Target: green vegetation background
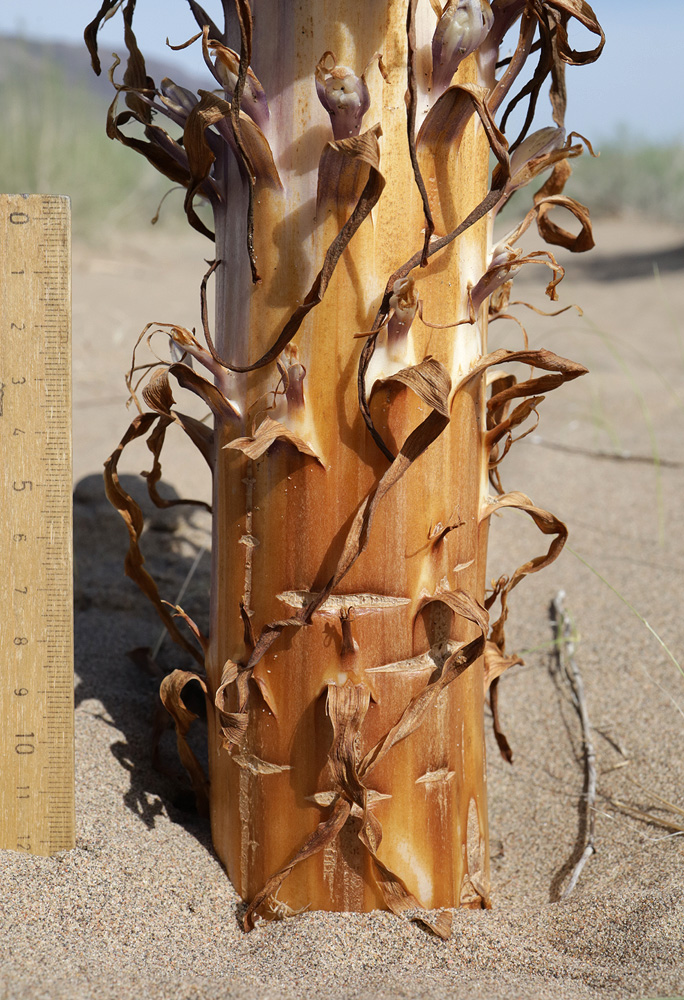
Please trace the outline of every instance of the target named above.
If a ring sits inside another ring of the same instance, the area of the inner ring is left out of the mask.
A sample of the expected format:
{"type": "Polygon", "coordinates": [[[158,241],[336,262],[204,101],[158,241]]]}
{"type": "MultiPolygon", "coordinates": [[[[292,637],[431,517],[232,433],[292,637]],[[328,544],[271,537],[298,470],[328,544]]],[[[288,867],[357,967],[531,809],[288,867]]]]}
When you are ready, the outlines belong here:
{"type": "MultiPolygon", "coordinates": [[[[88,77],[86,54],[74,49],[77,71],[62,59],[50,58],[50,47],[35,46],[17,39],[0,39],[0,120],[3,126],[0,147],[0,190],[9,193],[57,193],[71,196],[75,237],[89,239],[107,232],[142,229],[148,225],[160,202],[172,185],[150,167],[142,157],[105,136],[106,99],[101,83],[95,92],[95,77],[88,77]]],[[[684,222],[684,146],[680,143],[658,146],[641,143],[637,136],[625,131],[611,137],[588,136],[601,156],[600,164],[587,155],[573,161],[574,173],[566,191],[590,207],[593,218],[632,212],[672,222],[684,222]]],[[[183,226],[182,191],[176,189],[162,206],[161,225],[172,228],[183,226]]],[[[177,83],[185,82],[179,73],[177,83]]],[[[515,205],[516,216],[522,206],[515,205]]]]}

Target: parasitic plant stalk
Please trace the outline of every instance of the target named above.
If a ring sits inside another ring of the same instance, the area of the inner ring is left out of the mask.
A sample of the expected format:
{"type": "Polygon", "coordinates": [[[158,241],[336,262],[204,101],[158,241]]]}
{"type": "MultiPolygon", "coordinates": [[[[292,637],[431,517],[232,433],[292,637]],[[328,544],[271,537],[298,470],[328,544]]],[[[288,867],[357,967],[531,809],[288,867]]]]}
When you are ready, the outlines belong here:
{"type": "Polygon", "coordinates": [[[583,0],[316,0],[224,0],[218,23],[194,0],[188,0],[199,30],[192,40],[216,79],[216,90],[193,93],[170,80],[150,81],[133,32],[134,1],[106,0],[85,34],[96,70],[98,26],[121,5],[129,57],[108,116],[108,133],[138,151],[184,188],[188,222],[215,242],[215,256],[201,289],[203,339],[169,323],[170,363],[148,374],[139,414],[106,467],[107,492],[128,523],[131,540],[127,566],[196,667],[166,676],[161,696],[176,722],[179,749],[200,801],[208,801],[214,846],[239,894],[249,903],[244,922],[311,909],[409,912],[445,936],[450,920],[424,911],[490,905],[483,706],[489,697],[500,751],[512,755],[498,723],[498,676],[520,658],[506,654],[504,631],[510,590],[559,555],[566,527],[520,492],[504,492],[498,466],[514,440],[529,431],[545,393],[586,371],[580,364],[527,345],[487,352],[488,322],[509,318],[511,278],[527,263],[544,263],[551,272],[546,294],[554,301],[563,272],[550,251],[523,252],[516,241],[535,222],[544,241],[582,251],[593,245],[587,209],[563,193],[571,159],[583,150],[565,131],[564,66],[596,59],[604,38],[592,10],[583,0]],[[166,429],[175,421],[202,451],[213,476],[211,631],[206,638],[179,608],[190,634],[175,622],[145,569],[138,544],[141,513],[117,480],[117,461],[127,441],[146,435],[154,457],[153,486],[166,429]],[[510,506],[526,512],[550,541],[546,550],[486,588],[487,536],[491,515],[510,506]],[[208,708],[209,769],[207,780],[184,738],[194,717],[183,702],[183,688],[193,681],[203,686],[208,708]],[[546,179],[521,222],[492,247],[493,218],[511,195],[546,170],[546,179]],[[204,399],[213,415],[213,430],[176,409],[169,378],[204,399]],[[549,79],[552,125],[528,134],[537,96],[549,79]],[[574,18],[599,38],[593,49],[577,53],[568,43],[567,26],[574,18]],[[504,134],[511,109],[522,101],[528,108],[522,132],[511,141],[504,134]],[[512,56],[499,64],[499,45],[515,24],[519,33],[512,56]],[[569,232],[549,215],[564,208],[579,222],[579,233],[569,232]],[[207,313],[207,283],[215,283],[215,318],[207,313]],[[522,382],[506,368],[515,361],[530,367],[522,382]],[[538,60],[530,80],[520,76],[532,51],[538,60]],[[212,224],[197,210],[201,201],[211,206],[212,224]]]}

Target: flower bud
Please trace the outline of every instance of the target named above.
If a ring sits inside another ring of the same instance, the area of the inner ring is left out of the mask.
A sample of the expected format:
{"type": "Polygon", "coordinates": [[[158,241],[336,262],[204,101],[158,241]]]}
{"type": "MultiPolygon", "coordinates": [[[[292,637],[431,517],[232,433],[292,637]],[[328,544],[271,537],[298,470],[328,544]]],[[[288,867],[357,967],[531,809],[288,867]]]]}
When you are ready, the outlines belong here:
{"type": "Polygon", "coordinates": [[[433,66],[433,88],[438,96],[450,85],[452,77],[463,60],[480,46],[492,27],[494,16],[490,4],[485,0],[449,0],[437,25],[432,42],[433,66]]]}
{"type": "Polygon", "coordinates": [[[320,58],[315,71],[316,87],[319,99],[330,116],[334,139],[339,140],[359,135],[363,117],[370,106],[370,96],[364,76],[359,77],[349,68],[337,65],[335,55],[328,51],[320,58]]]}
{"type": "Polygon", "coordinates": [[[389,301],[389,306],[392,311],[388,324],[388,352],[391,360],[403,361],[408,338],[408,334],[416,314],[419,302],[419,297],[415,288],[414,279],[410,276],[396,281],[393,286],[393,293],[389,301]]]}

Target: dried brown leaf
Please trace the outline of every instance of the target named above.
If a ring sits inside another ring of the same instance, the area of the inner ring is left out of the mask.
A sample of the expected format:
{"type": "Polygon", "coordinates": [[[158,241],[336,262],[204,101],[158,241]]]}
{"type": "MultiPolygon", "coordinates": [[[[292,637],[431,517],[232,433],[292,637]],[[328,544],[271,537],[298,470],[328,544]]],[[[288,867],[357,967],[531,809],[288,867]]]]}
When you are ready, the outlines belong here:
{"type": "Polygon", "coordinates": [[[462,591],[445,591],[425,600],[421,605],[421,609],[434,601],[443,603],[454,613],[472,622],[478,628],[478,637],[462,645],[445,659],[436,678],[428,683],[411,701],[399,719],[383,738],[368,751],[359,769],[360,774],[364,779],[376,765],[385,757],[392,747],[416,731],[422,724],[428,712],[443,689],[460,675],[466,668],[483,654],[488,623],[488,613],[474,598],[462,591]]]}
{"type": "Polygon", "coordinates": [[[207,688],[205,680],[197,674],[190,671],[175,670],[163,679],[160,688],[160,696],[164,706],[174,720],[179,757],[190,777],[196,797],[198,810],[203,815],[208,815],[209,807],[209,784],[202,768],[186,739],[190,726],[198,716],[188,709],[181,696],[185,687],[190,681],[199,683],[206,696],[207,688]]]}
{"type": "Polygon", "coordinates": [[[509,581],[507,588],[508,592],[526,575],[539,571],[554,561],[560,553],[567,538],[567,528],[564,523],[551,513],[535,506],[527,496],[520,492],[510,492],[494,499],[490,504],[485,505],[480,515],[480,522],[486,520],[495,512],[509,507],[521,510],[529,515],[543,534],[555,536],[548,550],[545,554],[532,559],[518,567],[509,581]]]}
{"type": "Polygon", "coordinates": [[[105,463],[104,481],[107,498],[123,518],[129,533],[129,548],[125,558],[125,574],[134,581],[153,604],[170,636],[175,642],[192,655],[199,664],[204,665],[204,655],[181,634],[160,598],[156,583],[144,567],[145,561],[140,548],[139,541],[143,528],[143,516],[140,507],[125,491],[121,486],[117,471],[119,461],[124,449],[130,442],[147,434],[157,420],[163,419],[160,415],[153,413],[146,413],[135,417],[118,446],[105,463]]]}
{"type": "Polygon", "coordinates": [[[359,733],[370,704],[370,690],[365,684],[355,685],[348,682],[344,685],[328,684],[327,691],[326,710],[333,729],[333,740],[328,756],[335,784],[340,792],[351,802],[365,808],[366,791],[359,777],[356,747],[359,733]]]}
{"type": "Polygon", "coordinates": [[[239,415],[235,407],[217,387],[207,379],[200,375],[187,365],[180,363],[175,363],[170,365],[168,369],[169,373],[174,375],[181,387],[191,391],[205,402],[218,422],[225,424],[235,423],[239,421],[239,415]]]}
{"type": "MultiPolygon", "coordinates": [[[[200,100],[188,116],[184,131],[184,146],[187,152],[190,179],[185,201],[185,211],[192,226],[207,235],[213,237],[196,214],[193,205],[194,199],[209,175],[215,159],[215,154],[207,137],[207,128],[215,125],[228,144],[236,143],[231,126],[233,105],[209,91],[199,90],[200,100]]],[[[241,138],[245,152],[245,169],[250,185],[260,181],[267,186],[277,188],[282,187],[269,144],[260,128],[242,111],[239,116],[241,138]]],[[[247,237],[251,240],[251,228],[247,237]]]]}
{"type": "Polygon", "coordinates": [[[319,162],[317,197],[317,204],[319,208],[331,203],[335,206],[344,209],[356,204],[369,177],[369,171],[377,170],[379,165],[377,141],[381,133],[378,125],[360,135],[336,141],[329,141],[325,146],[319,162]]]}
{"type": "Polygon", "coordinates": [[[153,466],[151,471],[141,473],[147,483],[148,493],[155,506],[161,509],[185,505],[200,506],[211,512],[211,506],[202,500],[180,498],[168,499],[161,496],[156,488],[162,476],[161,453],[165,440],[166,432],[171,423],[175,422],[187,433],[190,438],[198,447],[213,469],[213,456],[205,453],[205,439],[198,438],[197,425],[204,427],[198,421],[174,411],[168,418],[162,413],[155,426],[148,436],[146,444],[153,457],[153,466]]]}
{"type": "Polygon", "coordinates": [[[484,689],[486,693],[493,682],[497,679],[509,668],[516,665],[523,665],[524,662],[520,656],[504,656],[498,646],[493,641],[487,641],[485,646],[484,659],[485,666],[484,679],[484,689]]]}
{"type": "Polygon", "coordinates": [[[400,370],[385,379],[377,380],[376,387],[393,381],[404,384],[417,394],[423,401],[444,417],[448,418],[448,399],[451,388],[451,379],[448,372],[440,362],[431,357],[426,357],[420,364],[400,370]]]}
{"type": "Polygon", "coordinates": [[[546,371],[550,374],[510,385],[498,392],[488,402],[488,412],[496,412],[507,402],[515,398],[533,395],[549,391],[564,383],[587,373],[587,369],[580,364],[564,358],[544,349],[513,351],[500,349],[481,358],[460,381],[456,388],[456,393],[493,366],[505,363],[521,362],[546,371]]]}
{"type": "Polygon", "coordinates": [[[243,918],[243,925],[245,930],[251,930],[254,926],[256,913],[267,898],[276,892],[296,865],[319,852],[332,843],[346,823],[351,811],[350,803],[339,797],[333,805],[331,814],[326,820],[320,823],[316,829],[305,841],[289,862],[270,877],[262,888],[251,901],[243,918]]]}
{"type": "Polygon", "coordinates": [[[557,27],[558,37],[558,51],[561,59],[569,65],[584,65],[597,60],[605,44],[605,36],[594,12],[590,5],[583,0],[544,0],[545,7],[554,9],[561,14],[557,27]],[[599,36],[599,42],[593,50],[577,51],[571,48],[568,40],[567,27],[568,16],[576,19],[592,33],[599,36]]]}
{"type": "Polygon", "coordinates": [[[425,220],[425,231],[424,244],[421,259],[421,266],[426,266],[428,259],[428,248],[435,226],[432,216],[426,188],[419,165],[416,144],[417,83],[416,74],[416,40],[415,17],[418,0],[409,0],[407,8],[407,24],[406,28],[407,44],[407,133],[410,159],[414,176],[421,198],[425,220]]]}
{"type": "Polygon", "coordinates": [[[513,764],[513,751],[502,729],[499,715],[498,704],[499,682],[500,678],[497,677],[492,680],[489,691],[490,693],[490,706],[492,714],[493,730],[496,741],[500,752],[504,760],[509,764],[513,764]]]}
{"type": "Polygon", "coordinates": [[[265,761],[254,755],[241,751],[240,753],[232,755],[232,759],[235,764],[241,768],[247,770],[254,775],[270,775],[283,773],[292,769],[290,765],[280,765],[265,761]]]}
{"type": "Polygon", "coordinates": [[[313,458],[323,466],[323,462],[310,445],[292,430],[280,422],[266,416],[252,436],[237,438],[224,445],[224,448],[239,450],[252,460],[258,459],[277,441],[282,441],[295,447],[299,452],[313,458]]]}

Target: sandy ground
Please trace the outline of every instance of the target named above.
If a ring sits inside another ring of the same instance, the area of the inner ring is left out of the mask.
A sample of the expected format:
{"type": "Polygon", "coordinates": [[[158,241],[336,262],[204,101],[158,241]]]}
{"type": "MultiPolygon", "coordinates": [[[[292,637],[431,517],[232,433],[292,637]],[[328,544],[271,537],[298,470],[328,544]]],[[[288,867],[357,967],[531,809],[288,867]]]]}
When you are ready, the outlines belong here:
{"type": "MultiPolygon", "coordinates": [[[[338,915],[310,913],[245,934],[238,927],[239,902],[211,848],[207,823],[194,815],[169,732],[161,746],[165,774],[151,768],[150,739],[155,686],[125,655],[134,646],[155,644],[160,630],[155,617],[120,573],[126,532],[102,496],[100,465],[128,424],[122,378],[136,334],[149,319],[197,325],[199,283],[208,246],[199,238],[176,241],[156,232],[125,247],[74,247],[77,848],[51,860],[0,852],[0,998],[269,998],[569,998],[669,997],[684,992],[684,842],[656,820],[683,821],[645,791],[684,807],[684,679],[646,626],[581,560],[587,561],[640,612],[680,661],[684,661],[681,595],[684,578],[684,456],[681,446],[684,399],[684,251],[680,230],[625,219],[597,225],[597,251],[571,261],[561,303],[580,302],[585,310],[545,321],[522,309],[532,342],[586,363],[593,373],[548,398],[538,430],[514,448],[504,467],[504,487],[523,491],[570,523],[572,551],[514,592],[508,647],[525,653],[525,666],[509,673],[501,684],[501,717],[515,756],[513,767],[503,763],[492,738],[488,745],[493,910],[456,913],[453,936],[446,944],[390,914],[338,915]],[[568,899],[560,898],[585,841],[580,723],[549,652],[549,601],[562,588],[577,631],[576,661],[583,676],[599,775],[594,854],[568,899]],[[614,804],[616,800],[655,817],[647,824],[614,804]]],[[[208,540],[207,517],[150,511],[145,551],[166,595],[175,596],[192,561],[208,540]]],[[[492,532],[491,575],[498,575],[541,550],[538,536],[512,512],[492,532]]],[[[201,466],[185,455],[165,467],[165,482],[180,494],[209,492],[201,466]]],[[[209,557],[205,552],[183,602],[192,615],[206,616],[209,557]]],[[[516,282],[516,294],[543,307],[544,273],[535,267],[516,282]]],[[[130,457],[125,472],[147,467],[141,451],[130,457]]],[[[159,655],[166,664],[181,664],[166,644],[159,655]]]]}

